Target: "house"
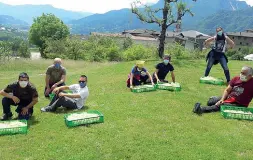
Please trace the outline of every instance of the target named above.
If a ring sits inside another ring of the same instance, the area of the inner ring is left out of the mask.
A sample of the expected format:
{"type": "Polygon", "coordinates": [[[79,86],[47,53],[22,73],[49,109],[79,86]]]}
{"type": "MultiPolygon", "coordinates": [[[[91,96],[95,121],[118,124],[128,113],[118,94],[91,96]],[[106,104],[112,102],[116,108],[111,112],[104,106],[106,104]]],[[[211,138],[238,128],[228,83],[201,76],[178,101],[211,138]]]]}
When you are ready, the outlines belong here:
{"type": "Polygon", "coordinates": [[[5,27],[1,27],[0,29],[1,31],[5,31],[7,29],[5,27]]]}
{"type": "Polygon", "coordinates": [[[191,30],[187,31],[177,32],[167,32],[166,35],[166,42],[169,43],[173,42],[177,42],[183,45],[185,48],[193,50],[198,48],[198,49],[202,50],[204,46],[203,45],[205,40],[209,38],[210,36],[206,34],[197,31],[191,30]]]}
{"type": "Polygon", "coordinates": [[[136,44],[142,44],[146,46],[150,46],[150,45],[154,46],[159,44],[158,37],[159,39],[160,32],[154,31],[155,30],[141,29],[137,29],[133,30],[126,30],[122,32],[122,34],[125,38],[128,37],[132,39],[136,44]]]}
{"type": "Polygon", "coordinates": [[[129,34],[133,36],[145,37],[158,38],[160,34],[160,32],[152,30],[144,29],[136,29],[134,30],[126,30],[121,33],[124,35],[125,35],[129,34]]]}
{"type": "Polygon", "coordinates": [[[235,42],[235,47],[238,48],[239,48],[243,46],[252,46],[253,44],[253,30],[251,29],[249,29],[243,32],[227,32],[227,36],[235,42]]]}

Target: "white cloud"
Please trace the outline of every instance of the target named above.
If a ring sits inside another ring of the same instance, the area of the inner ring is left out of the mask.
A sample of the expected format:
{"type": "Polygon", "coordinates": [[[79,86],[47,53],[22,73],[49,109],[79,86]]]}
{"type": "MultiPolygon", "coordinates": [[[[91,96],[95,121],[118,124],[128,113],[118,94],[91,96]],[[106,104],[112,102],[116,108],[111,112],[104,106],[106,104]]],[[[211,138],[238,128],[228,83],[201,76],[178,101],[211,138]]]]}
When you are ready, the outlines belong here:
{"type": "Polygon", "coordinates": [[[249,5],[253,6],[253,0],[239,0],[242,1],[246,1],[249,5]]]}
{"type": "MultiPolygon", "coordinates": [[[[79,11],[88,12],[99,13],[103,13],[111,10],[115,10],[125,8],[130,8],[131,1],[132,2],[136,0],[71,0],[73,1],[65,0],[0,0],[0,2],[2,2],[8,4],[16,5],[25,4],[50,4],[54,6],[54,7],[61,8],[69,10],[79,11]]],[[[141,0],[141,2],[146,3],[155,3],[159,0],[141,0]]]]}

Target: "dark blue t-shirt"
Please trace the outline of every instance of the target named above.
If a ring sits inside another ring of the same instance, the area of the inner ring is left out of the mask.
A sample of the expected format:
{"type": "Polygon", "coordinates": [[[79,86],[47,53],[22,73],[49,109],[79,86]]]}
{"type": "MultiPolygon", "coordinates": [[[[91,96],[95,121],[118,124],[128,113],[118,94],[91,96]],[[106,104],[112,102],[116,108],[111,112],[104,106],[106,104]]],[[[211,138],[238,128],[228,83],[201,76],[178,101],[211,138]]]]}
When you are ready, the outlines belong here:
{"type": "Polygon", "coordinates": [[[134,67],[133,68],[131,72],[132,73],[134,78],[138,80],[140,80],[140,77],[143,76],[143,77],[147,75],[147,70],[144,68],[143,68],[139,71],[136,66],[134,67]]]}
{"type": "Polygon", "coordinates": [[[166,66],[164,63],[160,63],[156,65],[156,69],[158,69],[159,70],[157,74],[157,75],[159,79],[164,80],[167,75],[170,71],[174,71],[174,68],[169,62],[166,66]]]}

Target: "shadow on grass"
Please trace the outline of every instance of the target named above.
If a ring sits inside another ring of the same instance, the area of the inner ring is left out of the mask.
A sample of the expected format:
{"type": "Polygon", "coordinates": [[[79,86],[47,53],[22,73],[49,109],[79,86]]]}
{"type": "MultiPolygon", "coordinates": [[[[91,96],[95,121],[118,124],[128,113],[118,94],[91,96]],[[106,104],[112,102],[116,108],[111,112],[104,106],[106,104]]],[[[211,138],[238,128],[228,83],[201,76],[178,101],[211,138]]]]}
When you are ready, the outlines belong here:
{"type": "Polygon", "coordinates": [[[27,123],[28,128],[30,128],[30,126],[38,124],[40,121],[39,121],[34,117],[36,116],[32,116],[31,119],[28,120],[27,123]]]}
{"type": "Polygon", "coordinates": [[[88,124],[84,124],[72,127],[68,127],[68,129],[76,129],[74,128],[84,127],[89,128],[89,127],[101,124],[102,123],[92,123],[88,124]]]}

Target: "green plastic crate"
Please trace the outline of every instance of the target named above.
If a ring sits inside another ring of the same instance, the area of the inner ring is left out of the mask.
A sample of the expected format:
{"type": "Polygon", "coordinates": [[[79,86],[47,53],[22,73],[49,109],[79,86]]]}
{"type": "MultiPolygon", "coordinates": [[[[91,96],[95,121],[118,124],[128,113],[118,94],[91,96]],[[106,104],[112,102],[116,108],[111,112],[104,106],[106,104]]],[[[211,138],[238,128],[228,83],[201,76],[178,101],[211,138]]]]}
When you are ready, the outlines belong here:
{"type": "Polygon", "coordinates": [[[171,84],[169,83],[165,83],[159,82],[161,83],[156,84],[156,88],[161,90],[176,91],[181,91],[181,87],[179,83],[175,83],[178,85],[176,86],[171,85],[169,86],[165,85],[167,84],[171,84]]]}
{"type": "Polygon", "coordinates": [[[152,85],[139,85],[141,86],[137,86],[131,89],[132,92],[137,93],[146,92],[155,91],[156,89],[156,87],[152,85]]]}
{"type": "Polygon", "coordinates": [[[73,114],[81,114],[86,112],[77,113],[67,114],[64,116],[65,122],[68,127],[72,127],[88,124],[99,123],[103,123],[104,121],[104,116],[101,112],[94,110],[89,110],[91,111],[87,111],[87,113],[96,114],[100,115],[98,117],[94,117],[90,118],[81,119],[70,121],[66,118],[69,118],[67,117],[73,114]]]}
{"type": "Polygon", "coordinates": [[[14,122],[21,122],[25,124],[25,126],[15,127],[4,128],[0,128],[0,135],[6,135],[21,134],[27,134],[27,120],[12,120],[8,121],[1,121],[0,124],[4,124],[14,122]]]}
{"type": "Polygon", "coordinates": [[[252,122],[253,118],[253,108],[249,108],[236,106],[232,106],[222,105],[220,108],[222,116],[225,118],[230,119],[234,119],[247,120],[251,120],[252,122]],[[232,112],[228,112],[228,110],[232,111],[236,111],[234,113],[232,112]]]}
{"type": "MultiPolygon", "coordinates": [[[[214,80],[208,80],[204,79],[207,77],[201,77],[199,82],[202,83],[208,84],[219,85],[224,85],[225,84],[223,79],[221,78],[214,78],[214,80]]],[[[214,77],[209,77],[212,78],[214,77]]]]}

